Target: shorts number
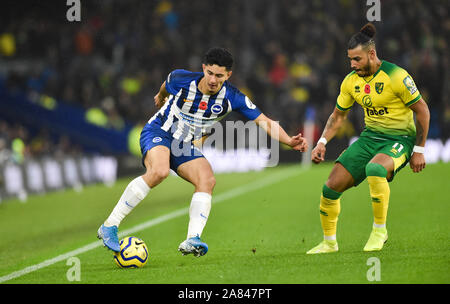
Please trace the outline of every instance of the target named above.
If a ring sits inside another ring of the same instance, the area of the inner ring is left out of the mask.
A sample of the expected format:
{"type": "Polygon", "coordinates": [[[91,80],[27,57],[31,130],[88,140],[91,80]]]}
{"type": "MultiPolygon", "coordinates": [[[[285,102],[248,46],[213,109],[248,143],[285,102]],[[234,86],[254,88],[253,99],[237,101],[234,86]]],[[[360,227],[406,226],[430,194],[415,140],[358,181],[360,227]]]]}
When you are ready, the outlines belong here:
{"type": "Polygon", "coordinates": [[[402,144],[396,143],[393,145],[393,149],[394,147],[398,152],[402,152],[401,151],[404,147],[402,144]],[[399,147],[397,150],[397,146],[399,146],[399,147]]]}

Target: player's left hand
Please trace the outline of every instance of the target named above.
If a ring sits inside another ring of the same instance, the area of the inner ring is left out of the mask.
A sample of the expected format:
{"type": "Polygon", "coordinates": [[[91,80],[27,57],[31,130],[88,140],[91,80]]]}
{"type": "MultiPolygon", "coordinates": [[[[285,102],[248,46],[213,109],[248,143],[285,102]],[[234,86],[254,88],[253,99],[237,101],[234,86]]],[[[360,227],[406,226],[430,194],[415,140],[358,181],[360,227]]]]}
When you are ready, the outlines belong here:
{"type": "Polygon", "coordinates": [[[157,108],[161,108],[165,102],[166,102],[168,98],[167,97],[165,98],[162,97],[161,94],[158,93],[158,94],[154,96],[154,103],[157,108]]]}
{"type": "Polygon", "coordinates": [[[424,169],[426,164],[424,154],[422,153],[413,153],[411,158],[410,161],[410,166],[414,173],[417,173],[423,170],[424,169]]]}
{"type": "Polygon", "coordinates": [[[304,137],[303,138],[301,133],[297,134],[299,135],[293,136],[292,135],[290,142],[289,141],[289,146],[293,148],[293,149],[297,151],[304,152],[308,149],[308,145],[307,141],[304,137]]]}

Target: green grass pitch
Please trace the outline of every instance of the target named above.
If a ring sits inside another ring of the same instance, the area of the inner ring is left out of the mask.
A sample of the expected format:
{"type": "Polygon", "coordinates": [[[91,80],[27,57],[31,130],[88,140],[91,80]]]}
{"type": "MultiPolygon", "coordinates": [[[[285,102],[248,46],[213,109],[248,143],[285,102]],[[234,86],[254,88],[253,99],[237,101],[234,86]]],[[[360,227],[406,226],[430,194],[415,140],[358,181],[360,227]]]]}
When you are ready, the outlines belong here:
{"type": "MultiPolygon", "coordinates": [[[[320,192],[333,164],[312,165],[307,171],[296,165],[284,165],[259,172],[224,174],[218,174],[210,217],[202,237],[209,244],[209,253],[203,257],[183,256],[177,251],[178,244],[186,238],[188,215],[184,213],[132,234],[144,240],[149,248],[150,256],[147,265],[141,269],[119,269],[113,262],[112,253],[100,245],[75,255],[80,261],[80,281],[69,281],[67,275],[71,267],[66,258],[56,261],[52,259],[97,241],[96,230],[109,214],[131,178],[120,179],[111,189],[102,185],[88,186],[82,192],[67,191],[33,196],[25,203],[10,201],[0,204],[0,280],[3,284],[42,283],[74,284],[123,283],[193,284],[200,283],[227,284],[379,283],[450,283],[450,185],[450,163],[429,164],[422,173],[414,174],[409,167],[402,170],[391,185],[391,196],[388,218],[389,239],[382,252],[366,253],[362,251],[370,233],[373,220],[367,182],[345,192],[342,198],[337,237],[340,249],[338,253],[306,256],[305,252],[322,240],[318,208],[320,192]],[[380,281],[369,281],[367,275],[372,266],[367,263],[372,256],[380,261],[379,267],[380,281]],[[14,278],[5,280],[10,274],[44,262],[49,261],[46,267],[24,273],[14,278]]],[[[122,223],[120,232],[180,209],[188,208],[193,189],[192,185],[177,177],[171,175],[167,180],[150,192],[148,196],[122,223]]]]}

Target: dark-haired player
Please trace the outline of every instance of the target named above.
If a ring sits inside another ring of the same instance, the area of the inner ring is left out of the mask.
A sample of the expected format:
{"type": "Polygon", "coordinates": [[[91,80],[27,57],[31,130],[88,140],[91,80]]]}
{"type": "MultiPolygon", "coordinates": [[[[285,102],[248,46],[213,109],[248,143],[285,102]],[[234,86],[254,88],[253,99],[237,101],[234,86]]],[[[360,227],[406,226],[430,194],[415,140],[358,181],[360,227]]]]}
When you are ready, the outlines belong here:
{"type": "Polygon", "coordinates": [[[325,146],[335,135],[342,124],[355,101],[363,108],[365,115],[365,127],[358,140],[351,145],[339,156],[323,188],[320,200],[320,218],[324,236],[324,241],[306,253],[311,254],[323,253],[339,251],[336,239],[337,222],[340,211],[340,197],[345,190],[358,185],[367,177],[374,218],[372,231],[363,251],[376,251],[381,250],[388,237],[386,222],[390,191],[389,182],[393,180],[395,174],[409,162],[413,172],[419,172],[425,167],[424,148],[429,126],[429,111],[412,78],[405,70],[396,65],[380,59],[377,56],[373,38],[376,30],[374,24],[368,23],[357,33],[351,37],[348,47],[348,56],[352,70],[342,82],[335,109],[329,118],[320,139],[312,152],[312,160],[316,163],[323,161],[326,150],[325,146]],[[414,123],[413,113],[417,115],[414,123]]]}
{"type": "Polygon", "coordinates": [[[146,169],[145,174],[134,179],[129,184],[110,215],[98,230],[98,237],[103,239],[105,246],[114,251],[120,251],[117,233],[118,227],[124,217],[146,197],[150,190],[163,181],[169,174],[171,168],[180,176],[194,185],[195,189],[190,205],[187,239],[180,244],[178,249],[184,254],[192,253],[196,256],[203,256],[208,250],[208,246],[200,238],[210,213],[212,196],[215,180],[211,166],[198,149],[193,145],[193,141],[202,137],[207,129],[231,111],[236,111],[242,114],[249,120],[253,120],[271,136],[299,151],[304,151],[307,147],[306,140],[299,134],[290,138],[279,124],[266,117],[247,97],[227,81],[232,74],[233,56],[224,48],[212,48],[205,54],[202,66],[203,72],[192,72],[184,70],[174,70],[169,75],[154,98],[155,104],[160,109],[148,122],[142,131],[140,141],[143,163],[146,169]]]}

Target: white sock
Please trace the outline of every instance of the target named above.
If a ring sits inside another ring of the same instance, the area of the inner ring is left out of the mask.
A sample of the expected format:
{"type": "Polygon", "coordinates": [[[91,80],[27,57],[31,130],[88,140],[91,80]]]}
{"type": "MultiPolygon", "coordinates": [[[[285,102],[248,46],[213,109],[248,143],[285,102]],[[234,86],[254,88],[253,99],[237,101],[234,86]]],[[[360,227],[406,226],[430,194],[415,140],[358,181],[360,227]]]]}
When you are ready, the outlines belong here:
{"type": "Polygon", "coordinates": [[[332,241],[336,241],[336,235],[329,236],[325,236],[324,234],[324,240],[332,241]]]}
{"type": "Polygon", "coordinates": [[[108,218],[105,222],[105,226],[112,226],[114,225],[118,227],[121,222],[124,218],[127,215],[145,198],[150,190],[150,187],[146,183],[142,177],[142,176],[136,178],[129,183],[115,207],[112,212],[108,218]]]}
{"type": "Polygon", "coordinates": [[[373,227],[376,228],[386,228],[386,224],[377,224],[373,223],[373,227]]]}
{"type": "Polygon", "coordinates": [[[193,194],[190,206],[189,213],[190,221],[189,221],[187,238],[198,236],[200,237],[205,226],[210,213],[211,207],[211,201],[212,197],[209,193],[201,192],[197,192],[193,194]]]}

